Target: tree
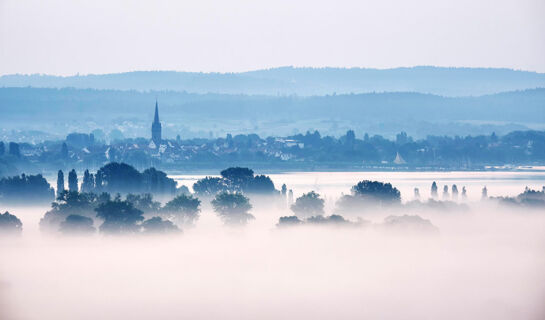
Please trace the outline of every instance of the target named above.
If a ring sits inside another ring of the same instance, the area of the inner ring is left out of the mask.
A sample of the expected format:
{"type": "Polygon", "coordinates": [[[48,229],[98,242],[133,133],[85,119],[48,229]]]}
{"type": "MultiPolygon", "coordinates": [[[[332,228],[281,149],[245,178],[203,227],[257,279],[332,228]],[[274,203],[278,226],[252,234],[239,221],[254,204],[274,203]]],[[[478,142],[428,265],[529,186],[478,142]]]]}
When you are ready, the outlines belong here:
{"type": "Polygon", "coordinates": [[[364,180],[357,183],[357,184],[352,187],[351,191],[353,195],[370,199],[378,201],[382,203],[398,203],[401,201],[400,192],[397,188],[393,187],[390,183],[384,183],[376,181],[364,180]]]}
{"type": "Polygon", "coordinates": [[[433,181],[431,188],[431,197],[435,199],[436,197],[437,199],[438,193],[438,189],[437,185],[435,181],[433,181]]]}
{"type": "Polygon", "coordinates": [[[102,190],[102,186],[103,184],[102,179],[102,175],[99,175],[98,173],[96,174],[95,175],[95,186],[94,188],[95,192],[101,192],[102,190]]]}
{"type": "Polygon", "coordinates": [[[263,175],[258,175],[253,178],[250,182],[248,186],[245,191],[249,193],[264,194],[269,194],[275,192],[275,188],[274,184],[270,178],[270,177],[263,175]]]}
{"type": "Polygon", "coordinates": [[[485,185],[482,190],[482,197],[481,197],[483,200],[488,198],[488,193],[487,188],[485,185]]]}
{"type": "Polygon", "coordinates": [[[249,201],[249,199],[240,193],[234,193],[222,192],[217,194],[215,198],[211,203],[214,210],[227,225],[239,225],[246,224],[249,219],[255,219],[253,215],[249,214],[249,210],[251,210],[252,206],[249,201]]]}
{"type": "Polygon", "coordinates": [[[57,184],[57,197],[60,197],[63,192],[65,191],[64,180],[64,175],[62,170],[60,170],[58,171],[57,184]]]}
{"type": "Polygon", "coordinates": [[[0,156],[3,156],[5,152],[5,146],[4,142],[0,141],[0,156]]]}
{"type": "Polygon", "coordinates": [[[389,183],[384,183],[376,181],[364,180],[359,182],[351,188],[351,194],[342,196],[337,202],[337,210],[340,212],[357,212],[368,207],[374,207],[384,205],[397,205],[401,203],[400,191],[389,183]]]}
{"type": "Polygon", "coordinates": [[[154,201],[152,194],[147,193],[145,194],[136,195],[134,194],[128,194],[126,197],[126,201],[130,202],[136,208],[142,211],[147,214],[150,213],[157,213],[160,209],[161,205],[160,202],[154,201]]]}
{"type": "Polygon", "coordinates": [[[283,184],[281,188],[281,192],[282,196],[286,197],[287,193],[287,188],[286,184],[283,184]]]}
{"type": "Polygon", "coordinates": [[[462,189],[462,199],[465,200],[467,199],[467,191],[465,186],[463,186],[462,189]]]}
{"type": "Polygon", "coordinates": [[[0,235],[5,234],[20,234],[22,231],[22,222],[14,215],[13,215],[6,211],[4,214],[0,214],[0,235]]]}
{"type": "Polygon", "coordinates": [[[36,203],[43,203],[53,201],[55,198],[55,193],[47,181],[41,174],[35,175],[27,175],[23,174],[20,176],[9,177],[0,179],[0,198],[3,203],[23,203],[27,204],[36,203]]]}
{"type": "Polygon", "coordinates": [[[89,173],[89,170],[85,170],[81,187],[81,192],[92,192],[94,189],[94,177],[93,175],[89,173]]]}
{"type": "Polygon", "coordinates": [[[94,210],[97,212],[96,216],[104,220],[102,224],[99,228],[100,231],[107,234],[118,234],[137,233],[140,227],[139,223],[144,219],[142,211],[135,208],[131,202],[127,201],[123,201],[118,198],[101,204],[94,210]]]}
{"type": "Polygon", "coordinates": [[[163,212],[167,214],[172,215],[177,219],[181,220],[181,224],[188,225],[193,225],[195,221],[199,218],[199,216],[201,201],[197,198],[195,198],[191,195],[181,194],[176,197],[167,203],[162,209],[163,212]]]}
{"type": "Polygon", "coordinates": [[[453,184],[451,188],[452,192],[451,190],[452,195],[452,199],[456,201],[458,198],[458,193],[459,195],[458,189],[456,185],[457,184],[453,184]]]}
{"type": "Polygon", "coordinates": [[[232,167],[221,171],[221,175],[226,181],[228,186],[231,191],[244,191],[248,186],[250,182],[254,177],[254,171],[248,168],[236,167],[232,167]]]}
{"type": "Polygon", "coordinates": [[[165,173],[154,168],[150,168],[145,170],[142,174],[143,190],[147,192],[155,194],[168,195],[174,195],[176,192],[176,182],[168,177],[165,173]]]}
{"type": "Polygon", "coordinates": [[[40,230],[55,232],[59,231],[60,224],[65,221],[68,216],[73,215],[85,216],[89,218],[96,216],[95,208],[102,203],[110,201],[110,195],[106,193],[99,195],[88,193],[84,193],[64,191],[57,197],[56,201],[51,204],[51,210],[45,213],[44,217],[40,221],[40,230]]]}
{"type": "Polygon", "coordinates": [[[217,194],[218,192],[227,190],[223,179],[215,177],[206,177],[201,179],[194,183],[193,188],[194,192],[198,195],[205,196],[212,196],[217,194]]]}
{"type": "Polygon", "coordinates": [[[449,194],[448,187],[446,184],[443,188],[443,199],[446,200],[449,198],[449,194]]]}
{"type": "Polygon", "coordinates": [[[418,200],[419,198],[420,200],[420,195],[419,188],[416,188],[415,186],[414,191],[414,199],[418,200]]]}
{"type": "Polygon", "coordinates": [[[317,192],[311,191],[311,192],[304,194],[300,197],[296,199],[295,203],[291,206],[291,210],[297,215],[309,216],[318,215],[322,215],[324,212],[324,201],[317,192]]]}
{"type": "Polygon", "coordinates": [[[110,193],[140,193],[142,190],[142,175],[133,167],[127,164],[123,163],[112,162],[99,169],[95,175],[97,185],[100,189],[110,193]]]}
{"type": "Polygon", "coordinates": [[[286,227],[300,225],[303,223],[297,216],[284,216],[279,218],[279,223],[278,221],[277,227],[286,227]]]}
{"type": "Polygon", "coordinates": [[[347,224],[351,224],[351,222],[345,219],[340,215],[332,215],[328,217],[325,217],[321,215],[319,216],[313,216],[306,219],[306,223],[311,224],[331,224],[336,225],[347,224]]]}
{"type": "Polygon", "coordinates": [[[73,169],[69,172],[68,179],[68,190],[72,192],[77,192],[78,190],[78,180],[76,171],[73,169]]]}
{"type": "Polygon", "coordinates": [[[61,222],[59,231],[64,234],[90,234],[95,232],[96,230],[93,225],[93,221],[91,218],[79,215],[73,214],[66,217],[65,221],[61,222]]]}
{"type": "Polygon", "coordinates": [[[164,220],[159,217],[153,217],[142,222],[143,232],[151,234],[176,233],[182,231],[178,227],[168,220],[164,220]]]}

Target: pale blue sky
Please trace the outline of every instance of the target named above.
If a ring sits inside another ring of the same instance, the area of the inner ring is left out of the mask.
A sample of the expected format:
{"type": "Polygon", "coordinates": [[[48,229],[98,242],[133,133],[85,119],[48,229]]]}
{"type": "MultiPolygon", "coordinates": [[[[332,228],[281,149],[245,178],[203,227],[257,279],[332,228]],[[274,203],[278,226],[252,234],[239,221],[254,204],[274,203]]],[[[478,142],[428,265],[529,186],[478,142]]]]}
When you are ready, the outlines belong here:
{"type": "Polygon", "coordinates": [[[0,0],[0,74],[21,73],[46,73],[58,75],[119,72],[137,70],[240,71],[288,65],[303,66],[375,67],[380,68],[421,65],[488,67],[502,67],[545,72],[545,0],[458,0],[454,1],[416,0],[353,1],[349,0],[276,1],[216,0],[182,1],[48,0],[0,0]]]}

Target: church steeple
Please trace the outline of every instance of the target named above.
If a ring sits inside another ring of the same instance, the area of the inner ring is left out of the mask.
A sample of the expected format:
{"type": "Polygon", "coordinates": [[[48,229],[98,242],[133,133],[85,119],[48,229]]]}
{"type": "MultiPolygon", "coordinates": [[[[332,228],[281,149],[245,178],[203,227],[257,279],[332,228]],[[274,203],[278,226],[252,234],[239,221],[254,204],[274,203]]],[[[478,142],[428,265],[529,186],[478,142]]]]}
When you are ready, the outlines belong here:
{"type": "Polygon", "coordinates": [[[154,122],[155,123],[159,123],[159,118],[158,107],[158,103],[156,99],[155,111],[154,122]]]}
{"type": "Polygon", "coordinates": [[[161,125],[159,118],[158,103],[156,99],[155,111],[154,120],[152,124],[152,140],[157,146],[162,142],[161,133],[162,130],[161,125]]]}

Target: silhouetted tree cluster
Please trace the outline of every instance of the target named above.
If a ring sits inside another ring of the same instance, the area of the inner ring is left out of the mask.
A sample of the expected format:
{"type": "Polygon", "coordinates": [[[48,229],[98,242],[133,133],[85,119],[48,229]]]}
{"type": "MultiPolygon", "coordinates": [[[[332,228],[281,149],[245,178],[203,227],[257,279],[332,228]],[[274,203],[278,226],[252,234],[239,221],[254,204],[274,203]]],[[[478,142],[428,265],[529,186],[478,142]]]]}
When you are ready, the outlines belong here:
{"type": "Polygon", "coordinates": [[[185,225],[192,226],[199,217],[201,201],[191,195],[181,194],[165,204],[161,211],[163,214],[167,215],[172,218],[178,220],[181,225],[185,225]]]}
{"type": "MultiPolygon", "coordinates": [[[[98,170],[94,175],[89,172],[89,170],[85,170],[81,187],[81,192],[87,193],[91,192],[96,193],[106,192],[114,194],[117,193],[132,193],[136,194],[149,193],[156,195],[172,195],[176,194],[176,182],[172,179],[167,177],[166,173],[152,168],[146,169],[141,173],[133,167],[124,163],[111,162],[98,170]]],[[[78,191],[78,178],[75,170],[70,170],[68,177],[68,191],[78,191]]],[[[64,174],[59,170],[57,183],[58,193],[62,192],[60,186],[64,186],[64,174]]]]}
{"type": "Polygon", "coordinates": [[[366,222],[362,220],[355,222],[350,221],[339,215],[334,214],[330,216],[317,215],[309,217],[305,219],[300,219],[296,216],[290,216],[280,217],[278,222],[277,227],[281,228],[306,225],[307,226],[361,226],[366,222]]]}
{"type": "Polygon", "coordinates": [[[519,207],[533,208],[537,208],[541,209],[545,208],[545,185],[541,191],[531,189],[526,187],[524,191],[515,197],[491,197],[490,200],[495,200],[504,205],[519,207]]]}
{"type": "Polygon", "coordinates": [[[160,217],[156,216],[144,221],[142,224],[143,231],[144,233],[155,234],[176,233],[182,231],[174,224],[168,220],[164,220],[160,217]]]}
{"type": "Polygon", "coordinates": [[[389,183],[378,182],[378,181],[363,180],[359,182],[351,188],[351,194],[342,196],[337,202],[337,209],[341,212],[349,212],[361,210],[371,206],[384,205],[397,205],[401,203],[400,191],[389,183]]]}
{"type": "Polygon", "coordinates": [[[298,216],[307,216],[322,215],[324,212],[324,201],[317,192],[311,191],[311,192],[304,194],[300,197],[296,199],[295,203],[291,206],[291,210],[298,216]]]}
{"type": "Polygon", "coordinates": [[[102,233],[109,234],[133,234],[139,232],[139,225],[144,220],[143,211],[136,208],[134,206],[131,202],[118,198],[105,202],[99,205],[95,210],[97,212],[96,217],[104,220],[99,229],[102,233]]]}
{"type": "Polygon", "coordinates": [[[101,204],[110,200],[110,195],[106,193],[103,193],[99,195],[91,193],[80,193],[76,191],[64,191],[57,197],[56,201],[52,203],[51,208],[40,221],[40,229],[44,231],[57,232],[62,222],[66,220],[68,216],[73,215],[81,216],[93,219],[96,215],[95,209],[101,204]]]}
{"type": "Polygon", "coordinates": [[[272,194],[276,192],[274,184],[268,176],[262,175],[255,176],[253,170],[248,168],[232,167],[221,171],[221,178],[215,177],[206,177],[197,181],[193,186],[193,188],[196,194],[204,196],[212,196],[220,192],[239,192],[247,194],[272,194]]]}
{"type": "Polygon", "coordinates": [[[52,201],[55,197],[54,191],[46,180],[41,174],[35,175],[27,175],[23,174],[20,176],[9,177],[0,179],[0,203],[22,203],[27,204],[46,203],[52,201]]]}

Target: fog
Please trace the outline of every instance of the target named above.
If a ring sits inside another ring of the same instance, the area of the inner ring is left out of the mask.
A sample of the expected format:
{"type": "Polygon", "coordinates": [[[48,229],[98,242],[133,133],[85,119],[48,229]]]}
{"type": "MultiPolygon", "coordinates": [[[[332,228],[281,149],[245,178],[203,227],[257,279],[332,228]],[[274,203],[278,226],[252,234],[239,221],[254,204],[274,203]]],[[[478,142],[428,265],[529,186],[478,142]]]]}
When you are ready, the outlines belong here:
{"type": "MultiPolygon", "coordinates": [[[[280,216],[293,215],[282,202],[252,198],[254,220],[241,227],[225,227],[204,199],[200,218],[194,228],[185,229],[182,235],[121,237],[96,235],[89,237],[57,237],[41,233],[37,224],[48,207],[23,207],[3,208],[22,219],[24,231],[20,237],[0,238],[0,319],[279,319],[284,318],[349,319],[542,319],[545,315],[545,232],[545,214],[536,210],[513,209],[478,201],[479,191],[476,184],[470,190],[469,211],[449,212],[391,209],[379,209],[362,213],[359,217],[370,222],[357,227],[303,226],[276,228],[280,216]],[[391,228],[383,223],[385,216],[417,214],[438,228],[439,233],[424,233],[412,228],[391,228]]],[[[332,185],[320,191],[326,199],[326,215],[332,214],[333,201],[340,195],[332,185]]],[[[520,188],[526,181],[518,179],[503,183],[503,191],[520,188]]],[[[296,196],[306,191],[304,178],[293,188],[296,196]]],[[[401,187],[404,202],[413,195],[401,187]]],[[[341,183],[353,184],[358,179],[352,176],[341,183]]],[[[327,186],[322,176],[314,175],[315,179],[327,186]]],[[[344,216],[355,222],[358,215],[344,216]]],[[[427,190],[422,190],[422,198],[427,199],[427,190]]],[[[273,176],[278,188],[279,176],[273,176]]],[[[423,185],[429,186],[432,180],[426,180],[423,185]]]]}

